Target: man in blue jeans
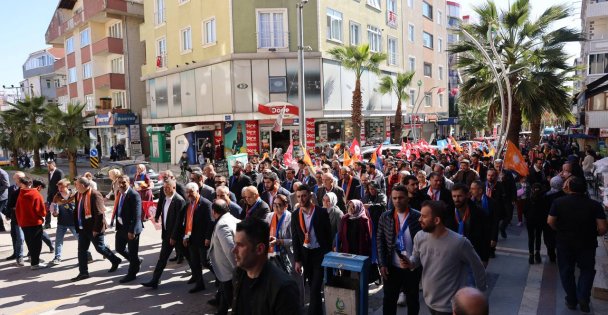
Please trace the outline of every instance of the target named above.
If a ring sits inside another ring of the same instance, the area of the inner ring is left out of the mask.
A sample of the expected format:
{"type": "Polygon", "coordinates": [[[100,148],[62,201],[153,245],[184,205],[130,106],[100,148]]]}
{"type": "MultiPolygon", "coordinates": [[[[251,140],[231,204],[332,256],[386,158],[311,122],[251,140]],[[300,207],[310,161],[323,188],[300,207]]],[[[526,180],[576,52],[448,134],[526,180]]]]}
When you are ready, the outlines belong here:
{"type": "Polygon", "coordinates": [[[606,234],[607,230],[606,216],[600,203],[590,199],[586,194],[587,185],[583,179],[571,175],[564,183],[563,190],[567,195],[554,200],[551,206],[547,222],[556,231],[557,261],[562,285],[566,293],[566,306],[573,311],[578,304],[582,312],[590,313],[590,296],[595,274],[595,257],[597,244],[597,237],[606,234]],[[577,285],[575,282],[575,269],[576,265],[581,270],[577,285]]]}
{"type": "MultiPolygon", "coordinates": [[[[11,235],[13,247],[13,254],[5,259],[10,260],[15,259],[18,266],[24,266],[23,257],[23,250],[24,236],[23,232],[19,226],[16,219],[15,212],[15,207],[18,195],[19,195],[19,187],[15,184],[8,187],[7,198],[7,202],[5,214],[7,218],[11,220],[11,235]]],[[[25,177],[25,173],[18,171],[13,174],[13,180],[16,184],[20,178],[25,177]]]]}

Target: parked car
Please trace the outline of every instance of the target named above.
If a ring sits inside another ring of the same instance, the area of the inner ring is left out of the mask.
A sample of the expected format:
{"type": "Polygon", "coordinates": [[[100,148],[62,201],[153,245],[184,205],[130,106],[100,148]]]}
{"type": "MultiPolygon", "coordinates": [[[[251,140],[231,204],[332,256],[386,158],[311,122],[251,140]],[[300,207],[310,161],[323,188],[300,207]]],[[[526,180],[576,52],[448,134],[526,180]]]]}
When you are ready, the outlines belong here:
{"type": "Polygon", "coordinates": [[[154,198],[158,198],[160,192],[161,186],[158,182],[158,174],[151,168],[149,163],[144,161],[130,160],[124,160],[122,161],[110,162],[108,166],[102,168],[94,174],[95,179],[94,179],[98,186],[98,189],[104,196],[110,192],[112,186],[112,182],[107,173],[112,169],[119,169],[122,173],[127,175],[131,178],[135,177],[137,165],[144,164],[146,167],[148,175],[154,184],[152,191],[154,198]]]}

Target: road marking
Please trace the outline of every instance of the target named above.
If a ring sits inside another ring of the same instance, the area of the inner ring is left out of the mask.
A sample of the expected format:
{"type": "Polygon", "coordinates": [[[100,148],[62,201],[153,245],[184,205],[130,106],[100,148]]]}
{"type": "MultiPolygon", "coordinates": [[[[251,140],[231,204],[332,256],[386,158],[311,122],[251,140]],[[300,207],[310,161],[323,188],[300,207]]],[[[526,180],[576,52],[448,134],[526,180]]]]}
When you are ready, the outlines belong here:
{"type": "Polygon", "coordinates": [[[530,266],[526,282],[526,286],[524,290],[518,314],[521,315],[533,315],[537,314],[540,294],[541,294],[541,286],[543,275],[544,264],[534,264],[530,266]]]}
{"type": "Polygon", "coordinates": [[[69,302],[67,301],[72,301],[74,300],[78,302],[79,298],[69,297],[71,298],[67,298],[56,300],[51,301],[40,304],[24,310],[20,312],[16,313],[16,315],[21,315],[38,314],[50,309],[54,309],[58,306],[64,304],[68,304],[69,302]]]}

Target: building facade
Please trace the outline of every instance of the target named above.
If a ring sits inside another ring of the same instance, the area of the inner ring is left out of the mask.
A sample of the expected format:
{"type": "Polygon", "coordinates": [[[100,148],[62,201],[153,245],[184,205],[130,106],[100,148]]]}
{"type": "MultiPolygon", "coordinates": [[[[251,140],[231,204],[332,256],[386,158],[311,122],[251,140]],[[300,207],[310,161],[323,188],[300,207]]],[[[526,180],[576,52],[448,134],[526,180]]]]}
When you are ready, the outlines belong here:
{"type": "Polygon", "coordinates": [[[26,97],[39,96],[44,96],[50,102],[58,103],[56,89],[66,84],[66,75],[60,70],[55,72],[54,63],[65,57],[63,48],[47,48],[30,54],[22,67],[24,80],[20,82],[21,93],[26,97]]]}
{"type": "Polygon", "coordinates": [[[55,62],[54,69],[66,73],[67,83],[56,90],[59,104],[76,103],[86,104],[86,111],[95,113],[94,117],[86,127],[90,129],[91,146],[95,147],[98,142],[102,145],[101,156],[110,156],[111,147],[124,147],[127,155],[132,157],[142,155],[142,140],[140,123],[141,111],[146,105],[145,85],[141,80],[141,65],[145,63],[145,51],[139,37],[139,26],[143,21],[143,0],[60,0],[46,33],[46,43],[65,50],[65,57],[55,62]]]}
{"type": "MultiPolygon", "coordinates": [[[[229,1],[183,1],[153,0],[144,7],[144,22],[140,28],[140,37],[146,48],[146,61],[142,68],[142,78],[145,82],[147,107],[143,112],[143,121],[151,138],[151,160],[178,160],[182,152],[187,152],[192,162],[207,143],[214,147],[214,151],[226,155],[238,153],[258,154],[278,148],[286,149],[290,142],[306,141],[307,148],[327,143],[348,142],[352,139],[351,102],[355,79],[354,72],[345,69],[331,57],[328,50],[341,45],[369,44],[372,51],[386,53],[388,58],[381,65],[382,75],[393,75],[398,72],[408,71],[409,57],[414,55],[416,75],[411,94],[419,106],[404,105],[405,122],[414,114],[418,136],[430,137],[435,131],[436,120],[448,112],[445,4],[439,0],[435,6],[429,1],[427,6],[408,7],[409,1],[362,0],[358,1],[311,0],[303,7],[305,59],[306,122],[299,122],[297,43],[297,10],[295,1],[277,0],[229,1]],[[284,106],[287,110],[283,133],[270,131],[278,113],[284,106]],[[404,32],[412,22],[415,26],[415,42],[407,43],[404,32]],[[306,135],[299,135],[298,123],[306,123],[306,135]]],[[[379,143],[390,137],[397,101],[395,95],[383,95],[376,91],[381,77],[366,71],[362,77],[364,127],[363,142],[379,143]]]]}

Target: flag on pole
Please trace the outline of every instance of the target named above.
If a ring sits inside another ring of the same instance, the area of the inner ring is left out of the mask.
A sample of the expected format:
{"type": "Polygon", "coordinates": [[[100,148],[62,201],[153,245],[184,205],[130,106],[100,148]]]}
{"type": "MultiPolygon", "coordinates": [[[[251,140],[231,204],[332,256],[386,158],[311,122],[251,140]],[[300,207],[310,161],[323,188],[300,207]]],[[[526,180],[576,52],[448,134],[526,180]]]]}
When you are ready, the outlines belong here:
{"type": "Polygon", "coordinates": [[[372,157],[371,157],[369,162],[372,163],[376,164],[378,158],[380,158],[382,149],[382,144],[380,144],[377,148],[377,149],[372,152],[372,157]]]}
{"type": "Polygon", "coordinates": [[[286,104],[280,111],[280,112],[273,126],[272,131],[278,132],[282,132],[283,130],[283,120],[285,115],[286,109],[286,104]]]}
{"type": "Polygon", "coordinates": [[[507,169],[512,170],[516,172],[521,176],[528,176],[529,172],[528,167],[527,169],[525,161],[520,151],[511,141],[507,141],[507,148],[504,161],[504,168],[507,169]]]}
{"type": "Polygon", "coordinates": [[[450,139],[453,144],[453,145],[457,152],[462,153],[463,149],[462,148],[453,137],[450,136],[450,139]]]}
{"type": "Polygon", "coordinates": [[[361,160],[361,156],[360,147],[358,142],[356,138],[353,141],[353,142],[350,147],[350,152],[353,158],[354,159],[361,160]]]}
{"type": "Polygon", "coordinates": [[[313,163],[311,158],[308,152],[302,147],[301,148],[304,153],[303,159],[302,159],[305,164],[311,167],[313,167],[313,163]]]}
{"type": "Polygon", "coordinates": [[[352,162],[352,160],[347,150],[344,151],[343,166],[350,166],[352,162]]]}
{"type": "Polygon", "coordinates": [[[287,150],[283,155],[283,163],[288,166],[289,166],[292,164],[293,160],[293,145],[291,142],[287,150]]]}

